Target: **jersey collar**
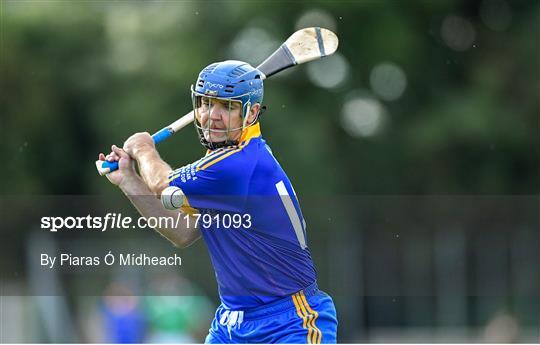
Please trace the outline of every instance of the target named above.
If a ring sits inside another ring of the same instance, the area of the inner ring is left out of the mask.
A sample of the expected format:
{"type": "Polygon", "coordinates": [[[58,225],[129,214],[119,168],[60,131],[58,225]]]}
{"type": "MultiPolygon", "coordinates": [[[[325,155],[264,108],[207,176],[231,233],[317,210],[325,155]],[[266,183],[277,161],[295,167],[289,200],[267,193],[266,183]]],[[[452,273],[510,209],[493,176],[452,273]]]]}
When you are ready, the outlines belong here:
{"type": "Polygon", "coordinates": [[[246,141],[248,141],[253,138],[261,136],[260,124],[258,121],[257,123],[251,126],[250,126],[244,130],[241,137],[239,141],[241,145],[242,144],[246,141]]]}

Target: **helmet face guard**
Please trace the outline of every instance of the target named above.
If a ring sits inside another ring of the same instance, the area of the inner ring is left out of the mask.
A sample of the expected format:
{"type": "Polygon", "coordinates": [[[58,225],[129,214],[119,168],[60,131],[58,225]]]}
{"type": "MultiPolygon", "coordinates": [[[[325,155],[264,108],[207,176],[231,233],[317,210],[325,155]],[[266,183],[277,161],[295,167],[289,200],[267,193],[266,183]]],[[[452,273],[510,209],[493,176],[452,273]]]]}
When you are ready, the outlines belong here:
{"type": "Polygon", "coordinates": [[[234,97],[216,97],[196,92],[192,86],[191,91],[193,107],[195,118],[194,124],[202,144],[209,149],[214,149],[227,146],[238,145],[238,140],[244,130],[257,122],[259,114],[248,126],[247,123],[251,109],[251,102],[249,101],[244,105],[241,100],[247,95],[241,95],[234,97]],[[227,120],[223,124],[223,128],[215,127],[216,123],[212,118],[212,112],[217,106],[222,107],[227,114],[227,120]],[[241,120],[241,125],[237,125],[233,124],[237,119],[241,120]]]}
{"type": "MultiPolygon", "coordinates": [[[[253,104],[262,103],[263,91],[262,73],[247,63],[240,61],[230,60],[212,64],[204,68],[199,75],[196,84],[190,88],[195,116],[195,126],[201,142],[206,148],[213,149],[226,146],[237,145],[242,133],[247,128],[247,122],[253,104]],[[219,107],[223,114],[227,114],[225,123],[217,123],[212,118],[212,111],[217,111],[214,107],[219,107]]],[[[257,118],[250,124],[256,123],[257,118]]]]}

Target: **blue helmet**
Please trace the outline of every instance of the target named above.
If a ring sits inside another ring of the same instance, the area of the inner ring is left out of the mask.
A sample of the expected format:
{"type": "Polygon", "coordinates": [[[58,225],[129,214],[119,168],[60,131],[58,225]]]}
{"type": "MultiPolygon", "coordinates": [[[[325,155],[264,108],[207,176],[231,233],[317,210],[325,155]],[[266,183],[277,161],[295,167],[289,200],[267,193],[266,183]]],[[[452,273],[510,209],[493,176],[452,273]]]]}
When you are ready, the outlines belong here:
{"type": "MultiPolygon", "coordinates": [[[[202,144],[210,149],[239,144],[231,135],[231,132],[243,131],[247,126],[248,116],[252,107],[256,103],[261,104],[263,99],[263,73],[246,62],[231,60],[211,64],[203,69],[200,73],[195,86],[192,86],[192,96],[195,115],[195,126],[202,144]],[[204,108],[205,102],[211,103],[214,99],[220,102],[228,102],[230,112],[232,103],[241,103],[242,126],[237,128],[217,129],[211,129],[211,120],[204,126],[198,121],[199,108],[204,108]],[[214,137],[220,137],[220,133],[224,133],[218,141],[214,137]],[[226,138],[222,137],[226,134],[226,138]]],[[[257,122],[258,118],[251,125],[257,122]]],[[[257,116],[261,114],[260,110],[257,116]]]]}
{"type": "Polygon", "coordinates": [[[262,103],[264,91],[263,87],[262,72],[245,62],[233,60],[228,60],[221,62],[213,63],[203,69],[200,73],[193,91],[200,96],[206,96],[241,101],[243,109],[242,116],[246,117],[252,104],[258,103],[262,103]]]}

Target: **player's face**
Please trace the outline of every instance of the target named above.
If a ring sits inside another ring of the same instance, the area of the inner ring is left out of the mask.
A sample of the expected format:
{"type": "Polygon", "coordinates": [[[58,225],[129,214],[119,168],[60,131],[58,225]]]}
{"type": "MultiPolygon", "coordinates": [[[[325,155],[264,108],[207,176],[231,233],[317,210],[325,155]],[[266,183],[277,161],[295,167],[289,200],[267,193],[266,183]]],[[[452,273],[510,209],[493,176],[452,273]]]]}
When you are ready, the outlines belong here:
{"type": "Polygon", "coordinates": [[[222,142],[228,140],[238,140],[242,132],[242,115],[241,117],[242,107],[241,102],[237,101],[231,101],[223,100],[207,97],[201,97],[199,107],[197,113],[199,122],[202,128],[206,140],[210,142],[222,142]]]}

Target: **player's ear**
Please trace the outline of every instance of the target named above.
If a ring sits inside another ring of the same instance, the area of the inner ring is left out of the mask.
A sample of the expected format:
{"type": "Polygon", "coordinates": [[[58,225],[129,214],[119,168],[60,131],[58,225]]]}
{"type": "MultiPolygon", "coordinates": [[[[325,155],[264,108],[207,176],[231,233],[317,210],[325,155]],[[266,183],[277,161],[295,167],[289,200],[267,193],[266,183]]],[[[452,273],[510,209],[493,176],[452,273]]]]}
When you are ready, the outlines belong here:
{"type": "Polygon", "coordinates": [[[247,125],[251,124],[256,120],[261,107],[260,103],[257,103],[253,104],[250,110],[250,112],[248,116],[247,125]]]}

